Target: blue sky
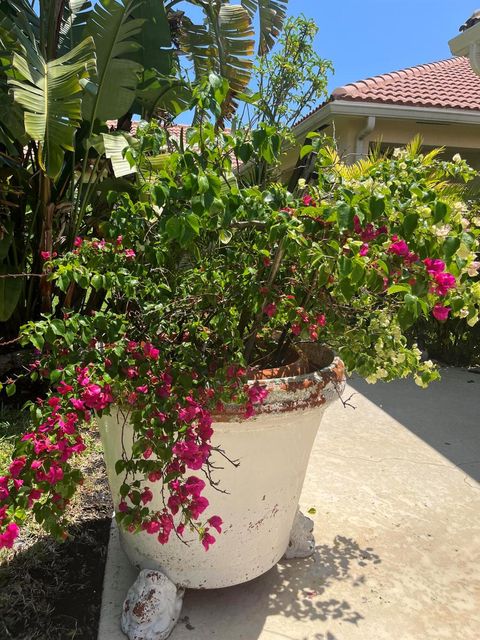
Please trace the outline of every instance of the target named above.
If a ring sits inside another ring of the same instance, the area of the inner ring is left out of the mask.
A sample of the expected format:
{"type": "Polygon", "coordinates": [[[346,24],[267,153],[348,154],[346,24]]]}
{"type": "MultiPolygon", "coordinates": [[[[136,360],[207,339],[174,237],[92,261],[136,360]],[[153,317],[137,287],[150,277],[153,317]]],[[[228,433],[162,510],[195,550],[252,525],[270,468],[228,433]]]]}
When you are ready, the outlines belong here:
{"type": "Polygon", "coordinates": [[[347,83],[377,74],[451,57],[448,46],[448,40],[457,35],[459,27],[480,5],[471,0],[337,0],[333,2],[328,0],[290,0],[288,11],[290,15],[304,14],[315,19],[320,29],[315,46],[322,57],[332,60],[336,73],[329,81],[329,90],[347,83]]]}

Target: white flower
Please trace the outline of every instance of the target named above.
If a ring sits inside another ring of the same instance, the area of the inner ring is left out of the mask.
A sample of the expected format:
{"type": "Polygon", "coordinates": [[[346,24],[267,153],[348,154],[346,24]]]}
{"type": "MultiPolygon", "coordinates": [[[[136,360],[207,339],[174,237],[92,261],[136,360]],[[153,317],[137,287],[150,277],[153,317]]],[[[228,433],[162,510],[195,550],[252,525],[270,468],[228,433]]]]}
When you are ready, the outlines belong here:
{"type": "Polygon", "coordinates": [[[453,156],[452,161],[456,163],[460,163],[462,160],[461,155],[458,153],[457,153],[453,156]]]}
{"type": "Polygon", "coordinates": [[[478,274],[480,267],[480,262],[476,261],[473,261],[467,268],[467,272],[470,277],[474,277],[478,274]]]}
{"type": "Polygon", "coordinates": [[[448,225],[437,226],[436,224],[433,228],[434,232],[437,237],[444,237],[448,236],[448,235],[451,230],[451,226],[447,224],[448,225]]]}
{"type": "Polygon", "coordinates": [[[428,384],[423,381],[421,377],[417,374],[415,374],[414,379],[416,385],[422,388],[427,388],[428,386],[428,384]]]}

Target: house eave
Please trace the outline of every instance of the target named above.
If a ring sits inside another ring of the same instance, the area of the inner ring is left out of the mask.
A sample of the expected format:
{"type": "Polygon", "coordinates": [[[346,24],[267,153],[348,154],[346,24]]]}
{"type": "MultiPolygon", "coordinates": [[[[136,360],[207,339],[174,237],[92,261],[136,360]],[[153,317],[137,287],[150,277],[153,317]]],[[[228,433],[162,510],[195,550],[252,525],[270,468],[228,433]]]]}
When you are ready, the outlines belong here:
{"type": "Polygon", "coordinates": [[[452,39],[448,43],[449,47],[453,55],[458,56],[470,56],[470,48],[480,42],[480,23],[478,23],[467,29],[452,39]]]}
{"type": "Polygon", "coordinates": [[[420,107],[404,105],[376,103],[362,101],[336,100],[326,104],[294,127],[293,131],[296,137],[300,138],[310,131],[316,130],[320,127],[330,123],[336,116],[356,116],[363,117],[374,116],[380,118],[402,119],[428,123],[480,125],[480,110],[471,110],[429,107],[420,107]]]}

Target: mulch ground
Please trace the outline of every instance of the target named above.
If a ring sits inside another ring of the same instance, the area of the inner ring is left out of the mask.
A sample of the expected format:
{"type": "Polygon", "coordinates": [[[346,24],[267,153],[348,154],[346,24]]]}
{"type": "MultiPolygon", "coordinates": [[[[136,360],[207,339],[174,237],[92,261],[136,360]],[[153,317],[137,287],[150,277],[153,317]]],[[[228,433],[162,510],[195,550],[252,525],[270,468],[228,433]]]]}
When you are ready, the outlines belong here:
{"type": "MultiPolygon", "coordinates": [[[[0,640],[96,640],[101,602],[104,569],[107,551],[112,510],[112,504],[98,434],[93,432],[89,437],[87,453],[79,464],[84,473],[85,481],[75,499],[71,513],[70,539],[60,544],[44,533],[34,521],[24,528],[13,550],[0,552],[0,640]]],[[[12,418],[9,413],[7,419],[0,418],[0,463],[7,454],[13,440],[12,431],[18,431],[18,421],[12,427],[12,418]]]]}

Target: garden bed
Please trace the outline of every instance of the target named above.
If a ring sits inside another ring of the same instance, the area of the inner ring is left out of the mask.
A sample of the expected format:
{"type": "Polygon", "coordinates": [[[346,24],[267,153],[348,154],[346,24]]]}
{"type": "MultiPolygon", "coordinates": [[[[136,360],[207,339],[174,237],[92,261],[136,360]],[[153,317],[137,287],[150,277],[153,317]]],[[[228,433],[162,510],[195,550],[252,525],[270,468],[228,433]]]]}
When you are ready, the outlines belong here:
{"type": "MultiPolygon", "coordinates": [[[[74,500],[70,514],[70,538],[63,544],[44,534],[36,523],[32,522],[24,528],[13,549],[0,551],[0,637],[4,640],[96,640],[101,601],[104,567],[107,550],[112,507],[98,433],[94,432],[85,440],[88,448],[81,460],[81,467],[86,480],[74,500]]],[[[11,409],[1,409],[0,414],[0,462],[2,467],[6,466],[12,448],[14,435],[25,430],[28,418],[19,412],[11,409]]]]}

